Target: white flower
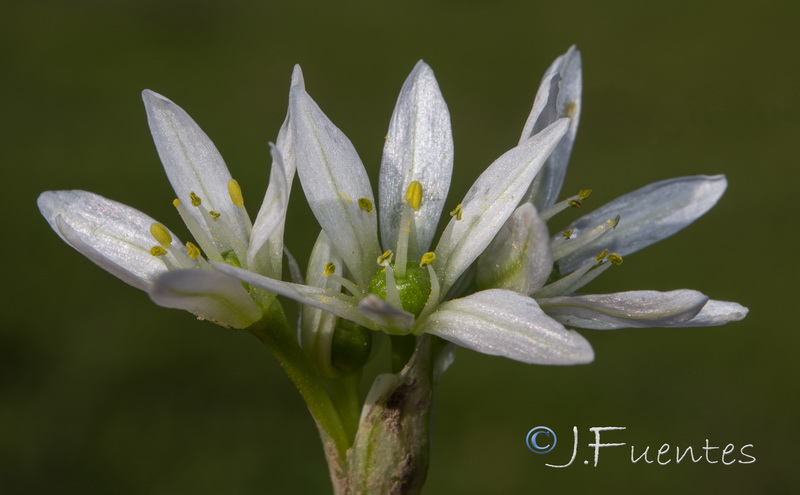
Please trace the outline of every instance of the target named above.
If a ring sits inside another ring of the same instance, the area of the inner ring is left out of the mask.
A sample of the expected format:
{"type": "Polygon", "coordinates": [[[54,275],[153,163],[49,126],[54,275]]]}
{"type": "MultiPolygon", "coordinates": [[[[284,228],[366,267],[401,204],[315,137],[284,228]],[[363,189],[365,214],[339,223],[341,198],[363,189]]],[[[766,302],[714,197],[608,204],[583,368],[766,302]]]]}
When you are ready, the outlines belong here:
{"type": "MultiPolygon", "coordinates": [[[[160,157],[177,197],[173,203],[195,240],[184,244],[166,227],[138,210],[87,191],[49,191],[39,195],[38,205],[43,215],[61,238],[101,267],[133,286],[148,292],[153,301],[162,306],[184,309],[224,326],[244,328],[259,320],[272,295],[257,291],[248,292],[239,281],[216,269],[206,260],[238,266],[279,278],[283,252],[283,229],[289,188],[294,175],[293,163],[284,164],[280,153],[274,146],[272,150],[273,163],[265,199],[254,226],[245,209],[240,187],[233,179],[215,146],[188,114],[170,100],[146,89],[142,94],[151,131],[160,157]]],[[[285,123],[278,140],[278,147],[288,142],[285,123]]]]}
{"type": "MultiPolygon", "coordinates": [[[[474,350],[536,364],[572,364],[590,362],[594,355],[590,345],[583,337],[546,315],[532,298],[508,289],[491,289],[448,301],[448,294],[460,295],[462,282],[470,280],[468,270],[512,214],[550,154],[570,127],[568,118],[555,119],[549,125],[534,130],[514,148],[502,155],[486,169],[451,213],[452,217],[433,252],[429,250],[444,203],[452,171],[453,148],[449,114],[432,71],[423,61],[418,63],[402,88],[387,135],[379,183],[379,204],[377,208],[367,174],[351,142],[323,113],[306,92],[299,76],[290,91],[289,133],[293,145],[285,149],[293,155],[304,192],[322,230],[309,265],[309,285],[285,282],[228,265],[217,264],[219,269],[255,287],[278,293],[368,328],[401,335],[429,333],[474,350]],[[382,243],[378,242],[378,212],[382,243]]],[[[315,338],[330,341],[333,322],[321,312],[303,312],[311,317],[315,338]],[[329,331],[318,332],[321,325],[329,331]]]]}
{"type": "Polygon", "coordinates": [[[561,234],[550,239],[546,221],[564,209],[582,204],[591,191],[586,190],[557,203],[578,123],[581,99],[581,61],[579,52],[574,47],[554,62],[544,76],[532,111],[525,126],[520,142],[525,141],[530,134],[565,115],[571,118],[570,128],[537,177],[527,195],[529,200],[517,209],[479,261],[477,279],[479,288],[502,288],[519,292],[535,298],[540,308],[549,316],[565,325],[591,329],[612,329],[628,327],[678,327],[719,325],[743,319],[749,310],[737,303],[711,300],[703,294],[693,290],[679,290],[667,292],[634,291],[600,295],[573,295],[578,290],[625,256],[674,234],[707,212],[719,200],[727,185],[724,176],[691,176],[657,182],[616,199],[574,222],[561,234]],[[554,261],[558,270],[556,274],[551,273],[554,261]]]}

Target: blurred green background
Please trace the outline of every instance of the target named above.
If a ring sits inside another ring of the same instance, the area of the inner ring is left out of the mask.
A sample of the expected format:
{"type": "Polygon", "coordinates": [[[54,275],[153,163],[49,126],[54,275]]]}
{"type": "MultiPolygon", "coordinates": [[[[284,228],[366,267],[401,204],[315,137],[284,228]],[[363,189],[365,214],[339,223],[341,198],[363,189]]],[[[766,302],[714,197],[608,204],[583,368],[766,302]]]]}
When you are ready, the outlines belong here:
{"type": "MultiPolygon", "coordinates": [[[[329,493],[328,477],[316,432],[301,400],[269,354],[249,335],[196,321],[189,313],[155,307],[146,295],[116,280],[61,242],[38,214],[34,201],[41,190],[87,189],[139,208],[181,232],[182,225],[170,203],[173,197],[150,138],[139,93],[145,87],[167,95],[187,110],[215,142],[244,190],[252,214],[258,209],[268,177],[268,141],[274,140],[285,113],[292,65],[302,64],[309,92],[354,143],[374,180],[388,123],[401,83],[420,57],[433,66],[451,112],[456,150],[455,180],[447,204],[457,202],[485,166],[516,143],[544,69],[574,42],[584,57],[584,107],[565,191],[593,188],[587,210],[651,182],[681,175],[725,173],[730,189],[712,211],[677,236],[629,257],[587,288],[590,292],[691,288],[750,307],[746,321],[719,328],[585,332],[598,354],[594,365],[568,368],[536,367],[459,350],[455,364],[443,378],[436,403],[432,459],[426,493],[690,492],[775,493],[797,490],[797,327],[788,310],[797,306],[796,138],[800,134],[798,68],[800,2],[524,2],[500,1],[219,2],[13,0],[5,3],[0,39],[3,193],[5,282],[0,350],[0,493],[329,493]],[[626,426],[627,432],[602,437],[652,451],[664,444],[696,447],[753,444],[754,464],[631,464],[628,447],[603,450],[598,468],[584,465],[591,426],[626,426]],[[545,424],[559,432],[561,444],[550,456],[534,456],[523,444],[527,430],[545,424]],[[582,449],[574,466],[548,469],[544,462],[563,464],[569,459],[572,425],[579,428],[582,449]]],[[[287,241],[303,265],[318,230],[296,184],[291,203],[287,241]]]]}

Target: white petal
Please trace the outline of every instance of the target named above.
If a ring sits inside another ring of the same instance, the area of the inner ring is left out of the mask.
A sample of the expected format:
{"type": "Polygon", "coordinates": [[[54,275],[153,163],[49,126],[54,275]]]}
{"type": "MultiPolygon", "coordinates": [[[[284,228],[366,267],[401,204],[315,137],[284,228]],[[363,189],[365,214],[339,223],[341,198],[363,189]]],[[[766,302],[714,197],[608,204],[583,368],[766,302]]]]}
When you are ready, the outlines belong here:
{"type": "Polygon", "coordinates": [[[268,243],[276,228],[284,223],[288,204],[289,188],[287,181],[281,153],[275,146],[271,146],[273,162],[270,174],[270,180],[265,197],[252,230],[247,255],[247,267],[253,271],[277,278],[281,277],[282,255],[282,249],[276,253],[272,252],[268,243]]]}
{"type": "MultiPolygon", "coordinates": [[[[60,237],[95,263],[132,286],[147,291],[157,276],[168,270],[159,258],[150,255],[150,249],[159,244],[150,233],[150,227],[156,220],[135,209],[90,192],[75,191],[49,191],[41,194],[37,201],[41,213],[60,237]]],[[[184,249],[177,237],[172,233],[173,245],[178,249],[184,249]]]]}
{"type": "Polygon", "coordinates": [[[394,335],[404,335],[409,333],[414,320],[414,315],[406,311],[396,308],[390,304],[373,294],[369,294],[360,301],[358,307],[359,311],[377,324],[384,332],[394,335]]]}
{"type": "Polygon", "coordinates": [[[371,329],[377,329],[376,324],[362,315],[357,308],[358,300],[354,297],[343,294],[332,290],[275,280],[243,269],[212,261],[212,265],[219,270],[253,286],[290,298],[302,303],[316,307],[371,329]]]}
{"type": "Polygon", "coordinates": [[[671,327],[689,327],[716,326],[738,321],[742,320],[746,316],[749,311],[746,307],[734,302],[709,300],[697,315],[690,320],[683,323],[668,325],[671,327]]]}
{"type": "Polygon", "coordinates": [[[155,303],[165,307],[187,310],[198,316],[223,326],[234,328],[246,328],[261,318],[262,312],[243,287],[241,281],[216,270],[191,269],[193,270],[173,270],[164,274],[157,279],[149,294],[155,303]]]}
{"type": "Polygon", "coordinates": [[[466,269],[481,253],[501,228],[520,202],[531,181],[555,146],[567,130],[569,123],[569,119],[561,119],[524,143],[508,151],[485,170],[470,189],[461,204],[462,210],[462,219],[452,218],[436,249],[437,263],[436,268],[443,282],[442,293],[446,293],[450,287],[466,269]]]}
{"type": "Polygon", "coordinates": [[[677,290],[668,292],[646,291],[635,291],[607,294],[558,297],[538,300],[541,307],[548,315],[565,325],[591,329],[610,329],[676,326],[689,321],[698,314],[708,300],[707,296],[699,292],[691,290],[677,290]]]}
{"type": "MultiPolygon", "coordinates": [[[[237,238],[246,244],[249,234],[249,226],[244,223],[229,194],[228,186],[231,176],[221,156],[212,142],[186,112],[170,100],[150,90],[145,90],[142,94],[152,135],[160,158],[178,199],[184,202],[189,202],[191,192],[196,193],[202,201],[205,208],[221,214],[221,220],[225,221],[237,238]]],[[[205,224],[201,213],[195,208],[186,208],[200,225],[205,224]]]]}
{"type": "MultiPolygon", "coordinates": [[[[287,115],[279,131],[275,146],[280,154],[286,179],[286,188],[290,193],[296,172],[296,165],[294,144],[290,119],[290,112],[287,110],[287,115]]],[[[268,240],[266,249],[269,257],[269,266],[262,272],[276,279],[282,279],[282,254],[284,250],[284,244],[285,214],[272,232],[268,240]]],[[[297,64],[292,73],[291,86],[305,87],[301,69],[297,64]]],[[[268,187],[264,202],[272,198],[268,187]]],[[[275,166],[275,161],[273,153],[273,169],[275,166]]]]}
{"type": "Polygon", "coordinates": [[[610,219],[620,216],[620,221],[616,228],[578,250],[571,253],[558,261],[561,270],[566,273],[575,269],[588,259],[604,249],[624,256],[639,250],[674,234],[690,224],[709,210],[720,199],[728,183],[723,175],[709,176],[698,175],[671,179],[654,183],[622,196],[581,218],[570,226],[573,231],[573,237],[578,236],[610,219]]]}
{"type": "Polygon", "coordinates": [[[567,53],[557,58],[546,72],[535,100],[533,109],[523,130],[520,142],[559,118],[570,117],[570,127],[564,137],[553,151],[532,184],[525,200],[533,201],[539,210],[543,210],[551,206],[557,201],[564,179],[576,135],[580,117],[582,84],[582,65],[580,53],[573,45],[567,53]],[[558,73],[560,77],[556,96],[553,94],[552,77],[558,73]]]}
{"type": "Polygon", "coordinates": [[[532,298],[510,291],[495,289],[476,293],[467,297],[446,302],[436,311],[419,323],[414,333],[422,331],[436,335],[456,344],[485,354],[498,355],[530,364],[564,365],[588,363],[593,360],[594,354],[590,345],[580,334],[566,329],[559,323],[547,316],[532,298]]]}
{"type": "Polygon", "coordinates": [[[395,250],[405,194],[412,181],[418,181],[422,186],[423,196],[421,208],[414,213],[417,239],[417,253],[428,252],[449,188],[453,163],[453,143],[449,112],[431,68],[420,60],[403,85],[391,120],[383,151],[379,187],[381,237],[384,249],[395,250]]]}
{"type": "MultiPolygon", "coordinates": [[[[338,317],[332,313],[311,305],[303,305],[301,312],[301,326],[300,337],[301,345],[312,358],[323,370],[327,376],[336,376],[340,374],[331,365],[331,344],[338,317]]],[[[341,285],[333,278],[324,275],[326,263],[333,263],[336,267],[341,267],[341,258],[336,254],[325,233],[321,231],[313,248],[310,257],[306,277],[308,285],[329,290],[335,293],[340,293],[341,285]]]]}
{"type": "Polygon", "coordinates": [[[364,198],[374,205],[374,200],[368,177],[360,159],[349,140],[323,113],[316,104],[300,86],[294,86],[290,93],[291,117],[298,174],[307,199],[316,218],[347,265],[359,285],[366,286],[371,277],[378,253],[376,210],[368,212],[359,208],[359,199],[364,198]]]}
{"type": "Polygon", "coordinates": [[[552,271],[553,261],[547,224],[539,217],[533,204],[527,202],[516,209],[478,261],[477,281],[479,289],[498,288],[516,291],[530,296],[543,286],[552,271]]]}

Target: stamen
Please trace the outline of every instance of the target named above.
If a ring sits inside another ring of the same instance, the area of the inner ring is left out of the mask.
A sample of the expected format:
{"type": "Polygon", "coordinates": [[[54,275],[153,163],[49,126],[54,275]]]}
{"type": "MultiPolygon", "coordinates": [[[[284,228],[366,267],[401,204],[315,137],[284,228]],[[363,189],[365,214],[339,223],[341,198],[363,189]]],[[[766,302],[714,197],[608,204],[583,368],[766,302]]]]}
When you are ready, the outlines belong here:
{"type": "Polygon", "coordinates": [[[241,188],[236,180],[232,178],[228,183],[228,191],[231,199],[234,205],[240,208],[244,206],[244,201],[242,193],[241,188]]]}
{"type": "Polygon", "coordinates": [[[336,268],[334,263],[330,262],[327,262],[325,266],[323,272],[323,276],[329,276],[335,273],[336,268]]]}
{"type": "Polygon", "coordinates": [[[420,264],[420,267],[424,267],[424,266],[432,264],[435,261],[436,257],[434,252],[427,252],[422,256],[420,264]]]}
{"type": "Polygon", "coordinates": [[[199,196],[194,192],[190,192],[190,197],[192,206],[199,207],[202,203],[202,202],[199,196]]]}
{"type": "Polygon", "coordinates": [[[150,254],[155,257],[164,256],[168,254],[167,250],[161,246],[155,246],[150,249],[150,254]]]}
{"type": "Polygon", "coordinates": [[[185,246],[186,247],[187,255],[188,255],[190,259],[195,260],[199,257],[201,256],[201,252],[199,248],[194,244],[191,242],[187,242],[185,246]]]}
{"type": "Polygon", "coordinates": [[[371,200],[367,198],[360,198],[358,201],[358,205],[361,210],[366,212],[371,215],[373,209],[373,205],[371,200]]]}
{"type": "Polygon", "coordinates": [[[605,249],[593,258],[589,259],[578,269],[566,276],[550,284],[545,286],[534,294],[534,298],[541,298],[554,297],[572,293],[589,283],[609,268],[612,264],[617,265],[622,264],[622,258],[619,254],[613,253],[609,254],[609,250],[605,249]]]}
{"type": "MultiPolygon", "coordinates": [[[[221,251],[225,252],[232,249],[240,263],[244,262],[247,258],[247,249],[239,237],[234,234],[226,222],[219,222],[215,221],[222,215],[216,212],[207,210],[201,203],[199,197],[194,193],[189,193],[192,198],[192,204],[198,208],[205,222],[207,230],[210,234],[215,246],[221,251]],[[198,201],[195,205],[195,197],[198,201]]],[[[195,235],[195,239],[200,242],[199,238],[195,235]]],[[[204,246],[206,253],[210,251],[204,246]]],[[[225,260],[223,255],[223,262],[225,260]]]]}
{"type": "Polygon", "coordinates": [[[417,181],[412,181],[407,190],[406,194],[405,199],[409,204],[413,210],[417,211],[421,207],[423,190],[421,183],[417,181]]]}
{"type": "Polygon", "coordinates": [[[237,208],[239,219],[246,228],[247,234],[249,235],[252,228],[252,223],[250,218],[244,205],[244,201],[241,188],[238,182],[234,179],[230,179],[228,183],[228,191],[232,202],[237,208]]]}
{"type": "Polygon", "coordinates": [[[584,200],[589,197],[592,191],[591,189],[582,189],[577,194],[557,203],[543,211],[539,215],[543,220],[547,221],[557,214],[565,210],[570,207],[576,208],[582,206],[584,200]]]}
{"type": "MultiPolygon", "coordinates": [[[[575,238],[563,236],[552,243],[551,247],[554,259],[558,260],[575,252],[583,248],[596,240],[603,235],[615,228],[619,222],[619,215],[615,219],[611,219],[585,233],[579,235],[575,238]]],[[[570,235],[573,233],[570,230],[570,235]]]]}
{"type": "Polygon", "coordinates": [[[159,258],[165,265],[168,270],[172,270],[180,268],[184,268],[183,267],[176,265],[175,261],[168,255],[171,250],[168,250],[161,246],[155,246],[150,249],[150,254],[155,257],[159,258]]]}
{"type": "Polygon", "coordinates": [[[207,230],[199,225],[195,219],[189,212],[179,199],[174,199],[173,204],[177,210],[181,218],[184,222],[194,238],[209,258],[215,261],[224,261],[219,251],[209,235],[207,230]]]}
{"type": "Polygon", "coordinates": [[[574,229],[569,229],[562,232],[562,237],[568,240],[571,238],[572,234],[574,231],[574,229]]]}
{"type": "Polygon", "coordinates": [[[377,264],[383,266],[390,263],[393,257],[393,253],[391,250],[387,250],[377,258],[377,264]]]}
{"type": "Polygon", "coordinates": [[[163,225],[159,223],[153,223],[150,227],[151,234],[162,247],[166,249],[171,245],[172,241],[172,237],[169,232],[167,228],[163,225]]]}
{"type": "Polygon", "coordinates": [[[458,220],[462,220],[462,205],[460,204],[455,207],[456,208],[449,213],[451,217],[455,216],[457,221],[458,220]]]}
{"type": "Polygon", "coordinates": [[[160,246],[154,246],[150,251],[151,255],[162,258],[168,269],[189,268],[195,268],[196,264],[189,259],[186,254],[172,245],[173,238],[165,226],[159,223],[153,223],[150,227],[151,235],[159,242],[160,246]]]}

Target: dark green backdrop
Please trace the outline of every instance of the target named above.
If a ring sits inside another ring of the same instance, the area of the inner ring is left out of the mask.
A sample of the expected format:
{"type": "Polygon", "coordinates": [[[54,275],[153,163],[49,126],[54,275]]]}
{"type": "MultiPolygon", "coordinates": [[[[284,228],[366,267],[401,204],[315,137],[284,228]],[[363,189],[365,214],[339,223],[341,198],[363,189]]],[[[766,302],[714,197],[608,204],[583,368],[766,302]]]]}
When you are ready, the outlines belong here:
{"type": "MultiPolygon", "coordinates": [[[[303,65],[309,92],[355,144],[372,177],[376,177],[383,140],[399,87],[420,57],[434,68],[451,112],[456,148],[455,182],[449,200],[457,201],[484,167],[516,142],[542,73],[554,57],[576,42],[584,56],[584,108],[565,191],[593,188],[587,209],[653,181],[686,174],[726,174],[731,185],[716,208],[677,236],[632,256],[588,287],[592,292],[689,288],[751,307],[746,321],[720,328],[584,332],[596,348],[596,363],[574,368],[539,368],[461,350],[441,385],[436,405],[432,463],[426,493],[511,494],[578,492],[780,493],[797,487],[797,325],[790,312],[797,308],[797,173],[799,4],[792,2],[608,2],[416,1],[305,2],[13,1],[5,5],[0,40],[3,192],[3,314],[0,335],[0,493],[327,493],[330,487],[317,436],[303,404],[270,355],[250,336],[197,321],[189,314],[157,307],[143,294],[108,275],[62,243],[38,214],[34,198],[47,189],[87,189],[135,206],[177,229],[182,226],[170,203],[173,196],[150,139],[139,92],[146,87],[165,94],[186,109],[213,139],[241,184],[253,214],[260,203],[268,175],[268,146],[284,118],[292,64],[303,65]],[[630,464],[627,447],[602,451],[599,467],[583,466],[591,426],[626,426],[628,431],[603,438],[656,449],[664,443],[685,446],[753,444],[754,464],[630,464]],[[531,454],[523,444],[526,431],[545,424],[560,432],[562,445],[548,457],[531,454]],[[567,461],[572,426],[579,426],[583,451],[573,467],[553,470],[543,463],[567,461]]],[[[318,230],[297,186],[290,207],[288,244],[303,261],[318,230]]]]}

